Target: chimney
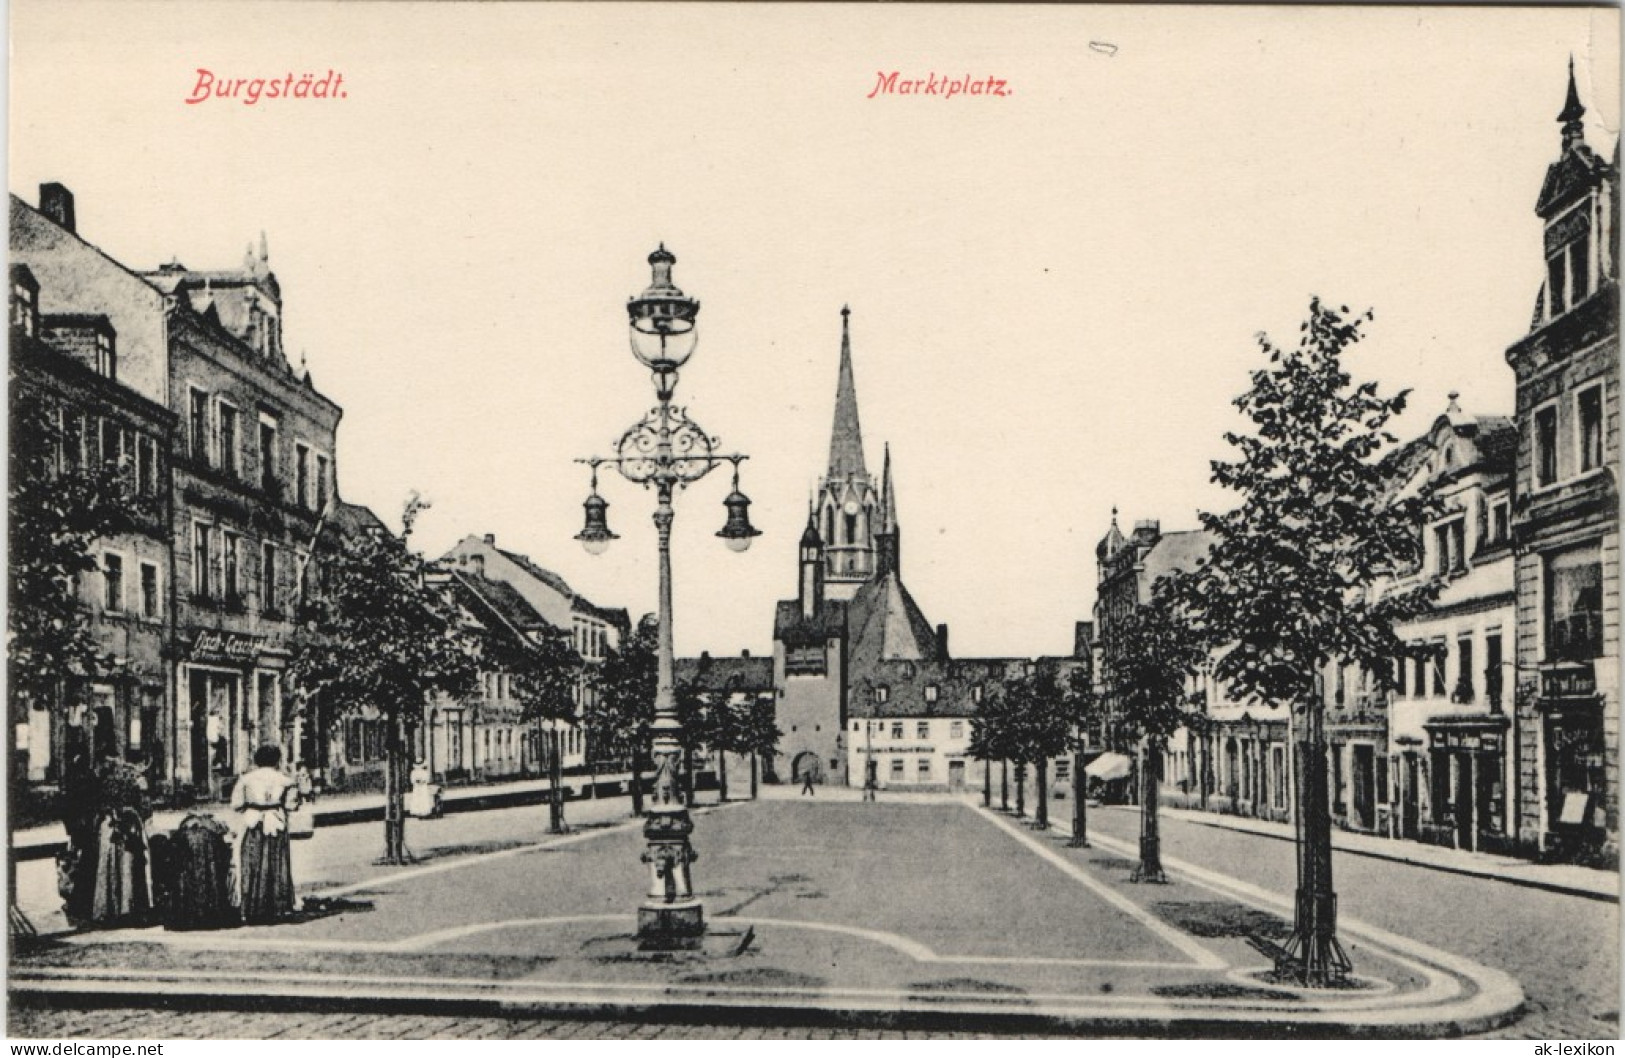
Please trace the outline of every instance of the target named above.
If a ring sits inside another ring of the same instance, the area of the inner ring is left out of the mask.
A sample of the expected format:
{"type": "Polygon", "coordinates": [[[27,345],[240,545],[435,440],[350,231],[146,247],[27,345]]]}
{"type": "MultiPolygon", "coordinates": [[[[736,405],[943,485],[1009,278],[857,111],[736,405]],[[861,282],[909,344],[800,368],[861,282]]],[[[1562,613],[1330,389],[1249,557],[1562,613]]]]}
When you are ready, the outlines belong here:
{"type": "Polygon", "coordinates": [[[76,231],[74,198],[72,192],[62,184],[53,182],[39,185],[39,210],[61,227],[70,232],[76,231]]]}
{"type": "Polygon", "coordinates": [[[751,656],[749,649],[741,649],[741,657],[748,660],[751,656]]]}
{"type": "Polygon", "coordinates": [[[484,534],[484,543],[491,546],[495,546],[496,537],[494,533],[484,534]]]}
{"type": "Polygon", "coordinates": [[[949,634],[948,625],[940,624],[936,626],[937,654],[939,660],[949,660],[949,634]]]}
{"type": "Polygon", "coordinates": [[[1146,544],[1155,543],[1160,537],[1160,520],[1140,520],[1135,523],[1133,537],[1137,543],[1146,544]]]}

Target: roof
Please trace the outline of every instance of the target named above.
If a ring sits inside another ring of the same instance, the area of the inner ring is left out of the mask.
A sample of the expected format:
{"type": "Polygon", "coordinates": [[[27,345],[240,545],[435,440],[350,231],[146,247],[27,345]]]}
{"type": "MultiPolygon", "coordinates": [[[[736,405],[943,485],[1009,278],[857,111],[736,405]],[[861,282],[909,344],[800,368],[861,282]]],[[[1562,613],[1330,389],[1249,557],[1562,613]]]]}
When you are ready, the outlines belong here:
{"type": "Polygon", "coordinates": [[[824,645],[828,640],[841,636],[846,628],[848,605],[845,601],[826,599],[811,618],[803,617],[799,600],[780,600],[775,607],[774,639],[790,646],[824,645]]]}
{"type": "Polygon", "coordinates": [[[1144,558],[1144,582],[1147,587],[1153,587],[1160,578],[1176,572],[1189,572],[1206,558],[1212,547],[1212,538],[1205,530],[1187,530],[1163,534],[1144,558]]]}
{"type": "Polygon", "coordinates": [[[499,553],[523,569],[530,575],[570,600],[572,611],[592,615],[624,629],[631,629],[629,612],[623,608],[610,609],[597,606],[575,591],[561,576],[534,563],[528,556],[496,548],[499,553]]]}
{"type": "Polygon", "coordinates": [[[857,719],[896,719],[938,717],[968,718],[975,715],[979,704],[976,699],[978,686],[985,693],[1001,685],[1004,680],[1025,670],[1028,660],[1017,658],[966,659],[913,661],[898,660],[882,662],[866,669],[853,683],[848,714],[857,719]],[[876,691],[883,686],[885,701],[878,700],[876,691]]]}
{"type": "Polygon", "coordinates": [[[850,652],[854,666],[893,659],[917,660],[934,659],[937,655],[937,641],[935,631],[894,570],[882,577],[864,584],[851,601],[849,615],[850,652]]]}
{"type": "Polygon", "coordinates": [[[714,657],[703,655],[697,658],[676,658],[676,683],[701,692],[745,692],[772,693],[775,689],[773,671],[773,659],[769,657],[714,657]]]}
{"type": "Polygon", "coordinates": [[[489,580],[482,576],[454,570],[451,574],[453,580],[509,625],[513,630],[522,633],[550,627],[546,621],[534,610],[512,586],[504,582],[489,580]]]}
{"type": "Polygon", "coordinates": [[[850,309],[842,307],[842,338],[837,392],[827,478],[835,480],[867,477],[862,441],[850,348],[849,321],[850,309]]]}
{"type": "Polygon", "coordinates": [[[343,532],[352,533],[364,531],[378,531],[389,533],[388,526],[368,507],[339,500],[332,514],[333,523],[343,532]]]}

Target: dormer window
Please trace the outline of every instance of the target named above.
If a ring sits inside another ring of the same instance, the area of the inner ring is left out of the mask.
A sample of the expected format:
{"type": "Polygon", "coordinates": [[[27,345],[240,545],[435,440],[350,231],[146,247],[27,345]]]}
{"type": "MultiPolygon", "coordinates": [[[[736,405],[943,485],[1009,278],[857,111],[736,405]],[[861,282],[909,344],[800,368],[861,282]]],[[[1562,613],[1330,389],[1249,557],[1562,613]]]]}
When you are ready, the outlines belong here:
{"type": "Polygon", "coordinates": [[[1556,318],[1589,297],[1593,289],[1589,204],[1588,200],[1548,225],[1546,232],[1547,256],[1547,319],[1556,318]]]}
{"type": "Polygon", "coordinates": [[[889,687],[885,685],[881,685],[874,688],[874,699],[877,704],[883,704],[887,702],[889,698],[889,687]]]}
{"type": "Polygon", "coordinates": [[[1459,517],[1434,527],[1434,537],[1436,562],[1435,572],[1441,575],[1462,572],[1465,568],[1465,519],[1459,517]]]}

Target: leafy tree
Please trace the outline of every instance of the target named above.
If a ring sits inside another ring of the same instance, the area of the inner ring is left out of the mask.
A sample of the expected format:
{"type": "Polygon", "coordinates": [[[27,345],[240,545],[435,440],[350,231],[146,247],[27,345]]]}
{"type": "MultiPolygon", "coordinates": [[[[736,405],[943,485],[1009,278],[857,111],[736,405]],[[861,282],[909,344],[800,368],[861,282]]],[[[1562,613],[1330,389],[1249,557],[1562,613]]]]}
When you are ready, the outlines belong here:
{"type": "Polygon", "coordinates": [[[1202,514],[1202,523],[1215,541],[1209,559],[1184,581],[1183,599],[1217,654],[1213,675],[1244,700],[1289,706],[1296,714],[1300,835],[1294,934],[1278,966],[1307,984],[1325,984],[1346,975],[1351,965],[1336,937],[1323,707],[1316,693],[1316,676],[1329,662],[1358,663],[1378,673],[1392,672],[1391,659],[1406,652],[1393,631],[1394,622],[1425,611],[1438,587],[1426,581],[1408,590],[1377,592],[1379,583],[1414,572],[1422,554],[1419,527],[1436,506],[1428,495],[1394,496],[1391,467],[1378,457],[1395,442],[1386,424],[1405,407],[1406,393],[1382,396],[1373,382],[1354,384],[1342,361],[1372,316],[1327,307],[1315,299],[1294,348],[1277,347],[1266,335],[1257,340],[1267,363],[1251,374],[1251,388],[1235,401],[1253,432],[1225,435],[1239,455],[1212,465],[1212,481],[1239,494],[1239,506],[1225,514],[1202,514]]]}
{"type": "Polygon", "coordinates": [[[1054,665],[1040,665],[1032,671],[1005,681],[1004,697],[1013,722],[1014,755],[1018,762],[1018,781],[1022,776],[1022,765],[1029,765],[1036,771],[1038,800],[1034,823],[1036,829],[1048,828],[1048,768],[1050,759],[1063,753],[1071,746],[1077,719],[1069,710],[1073,703],[1054,665]]]}
{"type": "MultiPolygon", "coordinates": [[[[12,726],[27,722],[30,709],[44,709],[52,714],[51,731],[61,731],[71,698],[106,668],[108,660],[99,650],[76,590],[78,578],[97,570],[91,547],[97,539],[130,527],[130,515],[143,513],[128,487],[127,477],[110,465],[83,466],[75,457],[67,460],[56,408],[12,374],[9,378],[8,540],[7,675],[12,726]]],[[[33,932],[16,904],[15,825],[7,828],[7,893],[13,931],[33,932]]],[[[7,768],[9,819],[19,819],[26,770],[14,756],[7,768]]],[[[86,796],[88,791],[69,789],[72,783],[90,779],[88,768],[78,775],[63,773],[64,801],[86,796]]]]}
{"type": "MultiPolygon", "coordinates": [[[[996,760],[1002,763],[1010,759],[1014,751],[1015,730],[1010,707],[1001,685],[986,689],[971,718],[971,734],[968,749],[972,756],[984,762],[984,806],[991,807],[991,763],[996,760]]],[[[1008,788],[1006,779],[1001,777],[1001,809],[1008,810],[1008,788]]]]}
{"type": "Polygon", "coordinates": [[[632,772],[631,792],[633,815],[643,815],[642,774],[650,746],[650,732],[655,716],[654,703],[658,679],[658,620],[649,614],[640,621],[636,630],[623,641],[619,649],[609,651],[603,662],[591,673],[593,691],[583,711],[583,717],[590,734],[597,743],[629,759],[632,772]]]}
{"type": "Polygon", "coordinates": [[[1125,727],[1138,740],[1141,814],[1140,861],[1132,877],[1134,881],[1167,882],[1161,862],[1158,817],[1160,772],[1169,737],[1185,725],[1191,716],[1188,680],[1206,658],[1203,642],[1177,604],[1178,575],[1158,581],[1151,601],[1132,610],[1123,619],[1113,622],[1105,645],[1105,660],[1125,727]]]}
{"type": "Polygon", "coordinates": [[[314,632],[296,647],[290,667],[291,683],[306,696],[318,696],[336,717],[376,709],[385,724],[386,794],[384,863],[402,863],[411,859],[405,845],[404,795],[409,752],[428,697],[436,691],[455,697],[473,693],[478,679],[473,647],[461,634],[455,609],[444,594],[426,585],[422,563],[406,546],[418,504],[409,503],[405,515],[406,532],[398,539],[378,530],[339,535],[330,552],[322,554],[324,588],[319,598],[303,600],[302,612],[314,632]]]}
{"type": "Polygon", "coordinates": [[[1095,693],[1092,668],[1088,665],[1070,667],[1060,687],[1060,707],[1068,722],[1069,736],[1066,744],[1072,751],[1073,814],[1072,837],[1068,845],[1074,847],[1087,847],[1087,777],[1085,773],[1085,756],[1090,739],[1102,719],[1101,702],[1095,693]]]}
{"type": "Polygon", "coordinates": [[[514,694],[521,704],[524,719],[534,724],[547,740],[547,764],[550,783],[549,802],[550,832],[563,833],[566,829],[564,806],[560,723],[574,724],[576,720],[576,697],[583,663],[563,631],[552,630],[536,637],[510,654],[506,662],[513,675],[514,694]]]}
{"type": "Polygon", "coordinates": [[[757,798],[759,779],[758,771],[761,758],[777,756],[777,744],[783,736],[776,724],[774,704],[771,698],[764,699],[753,695],[735,707],[738,752],[749,753],[751,764],[751,798],[757,798]]]}

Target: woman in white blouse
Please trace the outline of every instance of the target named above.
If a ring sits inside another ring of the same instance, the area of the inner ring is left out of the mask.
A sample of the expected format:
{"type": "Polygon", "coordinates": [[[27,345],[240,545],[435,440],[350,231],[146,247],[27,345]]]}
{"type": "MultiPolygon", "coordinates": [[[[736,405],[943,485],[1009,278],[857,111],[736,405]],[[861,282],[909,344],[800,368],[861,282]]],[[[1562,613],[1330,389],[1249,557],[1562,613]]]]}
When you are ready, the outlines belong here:
{"type": "Polygon", "coordinates": [[[254,752],[255,768],[240,777],[233,794],[232,807],[242,815],[238,871],[240,910],[245,923],[267,923],[292,912],[296,904],[292,877],[287,816],[301,805],[297,782],[279,770],[281,751],[276,745],[264,745],[254,752]]]}

